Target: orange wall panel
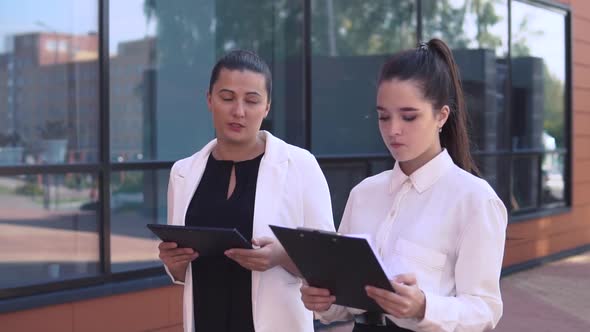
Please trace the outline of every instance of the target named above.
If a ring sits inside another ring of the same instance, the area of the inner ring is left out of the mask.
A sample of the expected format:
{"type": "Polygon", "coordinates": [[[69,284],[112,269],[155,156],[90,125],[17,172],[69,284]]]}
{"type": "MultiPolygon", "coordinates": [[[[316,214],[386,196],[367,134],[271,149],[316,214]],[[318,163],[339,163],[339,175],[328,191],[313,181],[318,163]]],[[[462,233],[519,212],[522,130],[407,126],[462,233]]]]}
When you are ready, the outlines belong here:
{"type": "Polygon", "coordinates": [[[590,66],[590,42],[583,40],[577,40],[574,42],[573,49],[573,58],[574,64],[579,64],[588,66],[589,64],[590,66]]]}
{"type": "Polygon", "coordinates": [[[71,304],[65,304],[61,305],[57,305],[30,310],[6,314],[0,314],[0,331],[13,332],[32,332],[41,331],[54,332],[74,332],[72,321],[73,313],[71,304]]]}
{"type": "MultiPolygon", "coordinates": [[[[574,161],[585,161],[590,160],[590,137],[582,136],[578,136],[573,138],[574,149],[573,153],[573,157],[574,161]]],[[[575,122],[575,117],[574,120],[575,122]]]]}
{"type": "MultiPolygon", "coordinates": [[[[579,41],[590,42],[590,35],[586,32],[590,30],[590,19],[586,18],[582,18],[578,16],[574,13],[573,17],[573,21],[572,25],[573,25],[572,37],[574,44],[579,41]]],[[[576,45],[574,45],[574,52],[576,52],[576,45]]]]}
{"type": "MultiPolygon", "coordinates": [[[[574,207],[590,205],[590,183],[579,183],[574,186],[573,191],[573,205],[574,207]]],[[[590,243],[590,238],[589,241],[590,243]]]]}
{"type": "Polygon", "coordinates": [[[111,331],[145,331],[157,328],[170,326],[169,315],[168,295],[170,288],[166,287],[151,290],[113,296],[94,300],[82,301],[74,303],[74,331],[86,331],[90,332],[111,331]]]}
{"type": "Polygon", "coordinates": [[[575,66],[574,64],[573,77],[573,86],[577,88],[584,88],[589,89],[590,87],[590,66],[580,65],[576,64],[575,66]]]}
{"type": "Polygon", "coordinates": [[[575,187],[578,183],[590,182],[590,161],[575,161],[573,167],[573,181],[572,185],[575,187]]]}
{"type": "MultiPolygon", "coordinates": [[[[590,89],[574,88],[573,93],[573,110],[576,112],[586,113],[590,113],[590,89]]],[[[573,117],[575,118],[576,113],[573,117]]]]}
{"type": "Polygon", "coordinates": [[[573,124],[573,135],[576,136],[589,136],[590,138],[590,112],[575,112],[574,114],[574,118],[575,120],[573,124]]]}
{"type": "Polygon", "coordinates": [[[583,18],[590,20],[590,1],[586,0],[571,0],[570,3],[572,7],[572,9],[573,15],[578,17],[583,18]]]}
{"type": "Polygon", "coordinates": [[[504,259],[504,267],[509,266],[546,256],[566,250],[575,248],[588,244],[588,240],[590,237],[590,227],[586,227],[574,230],[570,232],[567,232],[523,243],[522,245],[517,246],[507,249],[504,259]]]}

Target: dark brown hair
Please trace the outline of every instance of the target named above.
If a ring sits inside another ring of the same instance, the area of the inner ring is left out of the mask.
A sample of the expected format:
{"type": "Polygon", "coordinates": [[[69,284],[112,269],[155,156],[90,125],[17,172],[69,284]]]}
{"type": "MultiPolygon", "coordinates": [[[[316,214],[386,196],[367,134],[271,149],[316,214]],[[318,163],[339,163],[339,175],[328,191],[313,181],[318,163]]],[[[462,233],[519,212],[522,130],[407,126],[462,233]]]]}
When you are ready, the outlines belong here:
{"type": "Polygon", "coordinates": [[[450,156],[459,167],[473,174],[480,175],[471,155],[467,124],[467,116],[458,68],[454,60],[451,50],[442,40],[432,39],[426,43],[422,43],[416,48],[397,53],[385,63],[380,72],[379,83],[396,79],[403,81],[412,81],[418,84],[424,97],[431,102],[436,111],[447,105],[450,109],[449,117],[442,130],[440,137],[441,145],[448,150],[450,156]]]}
{"type": "Polygon", "coordinates": [[[244,71],[245,70],[264,75],[265,81],[265,86],[268,97],[267,99],[270,103],[272,91],[272,76],[269,68],[265,61],[260,56],[254,52],[245,50],[241,50],[233,50],[224,55],[221,59],[219,59],[212,70],[209,86],[209,93],[212,93],[212,88],[216,81],[218,80],[221,69],[244,71]]]}

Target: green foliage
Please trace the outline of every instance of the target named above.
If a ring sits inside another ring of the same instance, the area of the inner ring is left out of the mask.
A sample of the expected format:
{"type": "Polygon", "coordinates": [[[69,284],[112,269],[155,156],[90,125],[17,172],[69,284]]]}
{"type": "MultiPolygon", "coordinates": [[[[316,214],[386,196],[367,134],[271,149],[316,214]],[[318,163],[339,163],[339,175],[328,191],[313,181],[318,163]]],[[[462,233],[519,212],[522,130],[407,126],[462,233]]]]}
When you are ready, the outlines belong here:
{"type": "Polygon", "coordinates": [[[15,189],[15,194],[21,195],[34,196],[38,196],[43,194],[43,190],[41,186],[39,186],[36,182],[32,181],[30,181],[16,188],[15,189]]]}
{"type": "Polygon", "coordinates": [[[559,148],[564,146],[564,111],[565,107],[564,102],[564,90],[565,92],[564,84],[561,80],[550,73],[546,64],[544,66],[544,127],[548,134],[552,136],[556,139],[556,144],[559,148]]]}
{"type": "Polygon", "coordinates": [[[314,54],[343,56],[352,55],[389,54],[396,51],[414,46],[416,42],[415,1],[411,0],[389,1],[324,0],[312,2],[312,50],[314,54]]]}
{"type": "Polygon", "coordinates": [[[112,185],[114,189],[113,192],[116,193],[133,193],[142,192],[143,188],[143,172],[125,172],[113,176],[112,185]]]}

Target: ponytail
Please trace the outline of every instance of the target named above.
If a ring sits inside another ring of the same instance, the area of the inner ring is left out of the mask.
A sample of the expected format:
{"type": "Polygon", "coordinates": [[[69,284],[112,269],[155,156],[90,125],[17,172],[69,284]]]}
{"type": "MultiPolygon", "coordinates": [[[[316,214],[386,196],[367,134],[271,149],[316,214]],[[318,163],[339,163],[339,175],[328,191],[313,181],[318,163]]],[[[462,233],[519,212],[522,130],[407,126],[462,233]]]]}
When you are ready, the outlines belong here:
{"type": "Polygon", "coordinates": [[[472,157],[470,147],[470,142],[468,132],[468,121],[462,86],[460,80],[459,70],[451,51],[447,45],[441,39],[431,39],[427,44],[429,48],[439,56],[444,62],[447,65],[451,83],[451,91],[448,105],[451,110],[448,119],[443,128],[440,137],[442,147],[446,148],[456,164],[463,169],[471,173],[480,176],[479,171],[472,157]]]}

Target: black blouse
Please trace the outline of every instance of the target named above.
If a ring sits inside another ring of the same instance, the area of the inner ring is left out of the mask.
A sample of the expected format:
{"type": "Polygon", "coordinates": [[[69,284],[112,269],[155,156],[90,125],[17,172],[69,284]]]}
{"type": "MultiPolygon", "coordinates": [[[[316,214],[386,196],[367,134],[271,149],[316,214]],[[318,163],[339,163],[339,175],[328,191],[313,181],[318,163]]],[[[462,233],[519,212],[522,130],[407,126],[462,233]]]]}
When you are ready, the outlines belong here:
{"type": "MultiPolygon", "coordinates": [[[[258,171],[263,154],[254,159],[240,162],[217,160],[210,154],[203,176],[187,210],[185,225],[226,228],[237,228],[247,240],[252,238],[255,195],[258,171]],[[235,167],[236,184],[233,192],[229,199],[227,197],[232,167],[235,167]]],[[[199,332],[217,331],[226,332],[239,332],[254,331],[252,312],[251,291],[251,272],[227,257],[199,257],[191,263],[192,269],[195,330],[199,332]]]]}

